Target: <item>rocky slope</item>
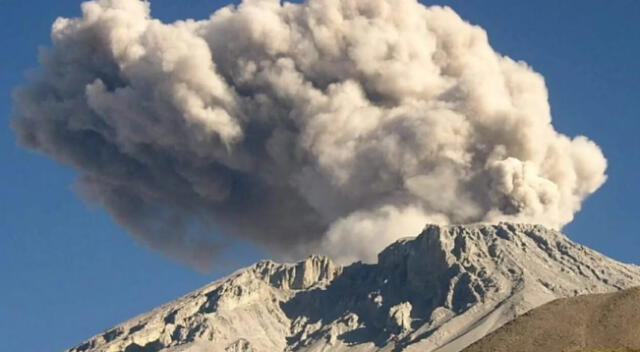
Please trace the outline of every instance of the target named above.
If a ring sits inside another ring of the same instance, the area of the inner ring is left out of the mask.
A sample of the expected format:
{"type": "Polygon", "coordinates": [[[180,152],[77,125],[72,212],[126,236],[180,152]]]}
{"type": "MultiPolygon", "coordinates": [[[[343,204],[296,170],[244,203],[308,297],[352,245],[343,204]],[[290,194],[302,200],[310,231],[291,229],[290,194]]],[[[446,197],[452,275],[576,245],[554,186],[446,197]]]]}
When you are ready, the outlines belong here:
{"type": "Polygon", "coordinates": [[[215,282],[177,300],[107,331],[70,350],[70,352],[163,351],[224,352],[325,351],[428,351],[448,352],[459,351],[520,315],[551,300],[583,294],[609,292],[640,285],[640,267],[619,263],[572,241],[562,234],[539,226],[502,223],[497,225],[429,226],[417,237],[396,242],[380,253],[376,265],[357,263],[344,267],[337,266],[325,257],[311,257],[297,264],[279,264],[269,261],[263,261],[215,282]]]}
{"type": "Polygon", "coordinates": [[[640,351],[640,288],[634,288],[614,293],[587,295],[557,300],[534,309],[521,316],[467,348],[463,352],[541,352],[556,351],[560,352],[613,350],[620,351],[640,351]]]}

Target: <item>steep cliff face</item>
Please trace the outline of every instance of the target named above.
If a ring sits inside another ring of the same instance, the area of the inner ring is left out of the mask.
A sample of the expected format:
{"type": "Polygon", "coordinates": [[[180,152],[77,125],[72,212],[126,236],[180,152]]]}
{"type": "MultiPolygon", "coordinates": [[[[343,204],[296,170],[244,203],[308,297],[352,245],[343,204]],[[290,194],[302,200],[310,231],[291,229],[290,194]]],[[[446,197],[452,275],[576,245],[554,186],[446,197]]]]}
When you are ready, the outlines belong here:
{"type": "Polygon", "coordinates": [[[315,256],[296,264],[279,264],[263,261],[204,287],[184,297],[116,327],[74,348],[69,352],[120,351],[268,352],[275,351],[458,351],[529,310],[557,298],[589,293],[603,293],[640,285],[640,267],[619,263],[585,247],[574,243],[561,233],[538,226],[502,223],[498,225],[428,226],[418,237],[399,241],[381,252],[377,264],[369,265],[358,263],[345,267],[336,266],[327,258],[315,256]]]}

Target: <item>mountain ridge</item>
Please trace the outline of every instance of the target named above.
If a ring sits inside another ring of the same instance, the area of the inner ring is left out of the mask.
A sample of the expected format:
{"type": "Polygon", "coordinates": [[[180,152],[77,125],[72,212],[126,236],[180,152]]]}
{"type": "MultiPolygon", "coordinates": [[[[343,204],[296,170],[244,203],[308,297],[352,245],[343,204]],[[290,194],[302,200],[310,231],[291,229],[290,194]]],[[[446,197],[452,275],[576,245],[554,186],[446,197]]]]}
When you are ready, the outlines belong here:
{"type": "Polygon", "coordinates": [[[394,242],[379,254],[377,264],[356,263],[342,267],[325,257],[314,256],[295,264],[278,264],[272,261],[261,261],[92,338],[67,352],[206,351],[334,351],[423,351],[456,352],[533,308],[558,298],[590,293],[604,293],[640,285],[640,267],[617,262],[570,240],[561,233],[536,225],[502,223],[445,226],[428,225],[419,236],[394,242]]]}

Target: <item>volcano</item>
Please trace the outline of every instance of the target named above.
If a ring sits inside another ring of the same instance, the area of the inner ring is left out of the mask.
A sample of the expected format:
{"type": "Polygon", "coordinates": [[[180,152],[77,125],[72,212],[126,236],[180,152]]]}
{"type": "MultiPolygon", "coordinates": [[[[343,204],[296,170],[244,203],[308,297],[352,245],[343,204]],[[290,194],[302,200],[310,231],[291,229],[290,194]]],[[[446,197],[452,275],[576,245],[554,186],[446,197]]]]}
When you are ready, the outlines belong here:
{"type": "Polygon", "coordinates": [[[572,241],[560,232],[537,225],[501,223],[447,226],[429,225],[418,236],[397,241],[379,253],[377,264],[356,263],[341,267],[325,257],[314,256],[295,264],[279,264],[272,261],[262,261],[214,282],[185,296],[106,331],[73,348],[67,352],[138,352],[147,351],[180,352],[184,351],[205,352],[346,351],[419,351],[457,352],[532,309],[557,299],[586,294],[613,292],[640,285],[640,267],[621,263],[572,241]]]}

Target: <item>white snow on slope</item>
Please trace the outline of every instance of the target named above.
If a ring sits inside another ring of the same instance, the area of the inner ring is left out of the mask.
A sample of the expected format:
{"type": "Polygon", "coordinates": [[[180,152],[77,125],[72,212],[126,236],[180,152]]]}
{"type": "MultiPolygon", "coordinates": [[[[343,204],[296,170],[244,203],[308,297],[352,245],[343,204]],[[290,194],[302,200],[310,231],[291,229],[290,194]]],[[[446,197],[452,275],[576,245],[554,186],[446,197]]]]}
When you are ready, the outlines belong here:
{"type": "Polygon", "coordinates": [[[553,299],[581,294],[607,292],[640,285],[640,267],[617,262],[572,241],[560,233],[540,226],[502,223],[497,225],[429,226],[417,237],[396,242],[380,253],[377,264],[369,265],[357,263],[344,267],[336,266],[328,258],[315,256],[296,264],[279,264],[269,261],[263,261],[210,284],[177,300],[115,327],[67,352],[171,352],[382,351],[456,352],[527,311],[553,299]]]}

